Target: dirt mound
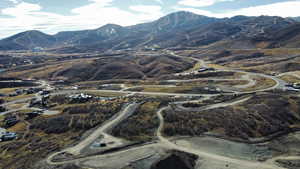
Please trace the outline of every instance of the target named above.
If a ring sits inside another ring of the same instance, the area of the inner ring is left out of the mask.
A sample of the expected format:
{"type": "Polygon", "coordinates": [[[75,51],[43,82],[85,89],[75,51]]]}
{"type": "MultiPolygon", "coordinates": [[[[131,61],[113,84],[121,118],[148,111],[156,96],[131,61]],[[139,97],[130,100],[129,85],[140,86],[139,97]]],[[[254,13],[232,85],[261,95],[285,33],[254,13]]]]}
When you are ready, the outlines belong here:
{"type": "Polygon", "coordinates": [[[175,151],[171,151],[173,152],[170,152],[165,156],[151,166],[151,169],[194,169],[194,168],[196,164],[196,160],[199,158],[196,156],[191,154],[175,151]]]}

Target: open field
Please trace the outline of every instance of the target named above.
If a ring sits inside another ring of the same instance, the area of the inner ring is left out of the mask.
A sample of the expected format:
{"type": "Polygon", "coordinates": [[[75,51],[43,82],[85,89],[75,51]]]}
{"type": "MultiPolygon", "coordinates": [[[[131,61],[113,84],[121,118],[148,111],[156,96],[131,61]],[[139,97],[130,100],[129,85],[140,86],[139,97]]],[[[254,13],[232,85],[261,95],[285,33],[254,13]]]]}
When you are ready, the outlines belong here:
{"type": "Polygon", "coordinates": [[[94,96],[103,97],[115,97],[124,96],[126,95],[121,93],[115,92],[116,93],[112,92],[102,92],[98,91],[97,93],[97,91],[93,92],[87,91],[85,92],[84,90],[82,91],[88,94],[90,94],[94,96]]]}
{"type": "Polygon", "coordinates": [[[281,79],[289,83],[300,83],[300,78],[296,77],[292,75],[283,75],[279,77],[281,78],[279,79],[281,79]]]}
{"type": "Polygon", "coordinates": [[[158,120],[156,116],[156,111],[159,107],[161,103],[159,102],[146,102],[139,107],[134,114],[125,121],[121,123],[113,129],[112,133],[114,136],[123,138],[128,140],[135,141],[150,141],[154,139],[155,137],[155,133],[156,129],[158,126],[158,120]]]}
{"type": "Polygon", "coordinates": [[[177,87],[143,87],[135,89],[131,89],[129,90],[136,91],[149,92],[153,92],[170,93],[202,93],[204,90],[199,87],[201,86],[179,86],[177,87]]]}
{"type": "Polygon", "coordinates": [[[18,88],[2,88],[1,90],[0,88],[0,93],[7,94],[9,94],[15,92],[16,89],[20,89],[18,88]]]}
{"type": "Polygon", "coordinates": [[[253,77],[253,78],[256,82],[257,83],[253,86],[251,86],[247,88],[243,89],[243,91],[253,91],[257,90],[266,89],[272,87],[276,85],[276,81],[273,80],[268,78],[260,77],[253,77]]]}
{"type": "Polygon", "coordinates": [[[3,97],[1,98],[7,102],[10,102],[18,100],[30,98],[34,96],[34,94],[28,94],[30,95],[25,94],[21,95],[12,97],[3,97]]]}

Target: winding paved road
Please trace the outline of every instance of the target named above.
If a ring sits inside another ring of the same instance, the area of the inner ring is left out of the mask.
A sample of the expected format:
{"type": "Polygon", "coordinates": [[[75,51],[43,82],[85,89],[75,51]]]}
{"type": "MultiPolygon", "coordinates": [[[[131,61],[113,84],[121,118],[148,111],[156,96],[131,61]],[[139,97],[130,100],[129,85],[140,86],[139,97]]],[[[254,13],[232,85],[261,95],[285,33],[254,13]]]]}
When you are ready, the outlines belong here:
{"type": "Polygon", "coordinates": [[[82,149],[83,149],[91,144],[98,138],[102,135],[108,134],[106,132],[111,129],[125,119],[132,115],[136,109],[136,108],[140,105],[136,103],[132,103],[127,106],[119,113],[115,116],[109,120],[103,125],[101,126],[97,129],[90,135],[78,144],[75,146],[67,149],[64,151],[74,155],[79,155],[82,149]]]}
{"type": "MultiPolygon", "coordinates": [[[[274,76],[264,74],[260,73],[249,72],[241,70],[229,68],[227,69],[222,69],[218,68],[217,70],[224,71],[229,71],[239,73],[243,73],[248,75],[248,77],[251,76],[258,76],[271,79],[276,82],[276,83],[277,84],[272,87],[265,89],[258,90],[252,92],[259,92],[271,90],[278,88],[279,89],[286,89],[286,82],[274,76]]],[[[187,57],[178,55],[171,51],[167,50],[165,50],[167,53],[173,55],[173,56],[187,59],[191,59],[197,61],[199,63],[201,63],[202,67],[204,67],[208,68],[208,67],[204,60],[198,59],[199,58],[187,57]]]]}
{"type": "Polygon", "coordinates": [[[64,153],[68,153],[76,156],[79,155],[82,150],[93,143],[93,142],[101,136],[107,137],[111,137],[113,140],[113,136],[110,136],[107,132],[122,121],[132,115],[136,109],[140,104],[136,103],[132,103],[128,105],[116,115],[114,116],[109,120],[101,126],[95,130],[92,134],[87,137],[78,144],[74,146],[53,154],[48,157],[47,159],[47,163],[54,165],[61,164],[69,163],[82,160],[83,159],[89,159],[87,158],[82,158],[75,160],[68,160],[64,162],[59,163],[55,162],[52,161],[54,157],[60,154],[64,153]]]}
{"type": "MultiPolygon", "coordinates": [[[[191,148],[187,147],[183,147],[174,143],[170,141],[162,135],[162,132],[164,124],[164,119],[162,113],[170,107],[165,107],[163,108],[162,108],[157,111],[157,115],[160,121],[160,123],[159,127],[157,131],[157,136],[161,142],[171,149],[173,149],[197,155],[200,157],[213,160],[217,160],[222,161],[229,164],[232,163],[240,165],[238,166],[243,166],[250,167],[254,169],[283,169],[283,168],[278,166],[273,163],[269,164],[270,163],[264,163],[253,161],[241,160],[215,154],[204,151],[205,150],[191,148]]],[[[217,105],[206,109],[207,110],[212,109],[218,107],[217,105]]]]}
{"type": "MultiPolygon", "coordinates": [[[[252,168],[265,169],[284,169],[276,165],[275,164],[275,157],[274,159],[264,163],[236,159],[215,154],[206,152],[200,149],[194,149],[187,147],[182,147],[170,141],[164,137],[162,133],[164,125],[164,119],[162,113],[171,107],[168,106],[161,108],[157,111],[157,115],[159,119],[160,123],[159,127],[156,134],[160,142],[127,149],[112,153],[103,155],[98,155],[90,157],[86,157],[78,159],[67,160],[60,162],[54,162],[53,159],[56,156],[63,153],[68,153],[76,156],[80,155],[82,150],[93,143],[97,139],[102,135],[105,136],[110,136],[107,132],[118,124],[125,119],[132,115],[136,109],[140,105],[137,103],[131,103],[124,108],[121,112],[105,123],[97,129],[90,135],[83,140],[78,144],[74,146],[53,154],[48,157],[47,160],[48,164],[52,165],[72,163],[78,162],[89,159],[106,158],[123,153],[130,152],[143,148],[150,147],[161,146],[165,148],[178,150],[191,153],[208,159],[222,161],[226,163],[233,163],[252,168]]],[[[258,76],[271,79],[275,81],[277,84],[269,88],[257,90],[249,92],[234,92],[237,93],[250,93],[270,90],[279,88],[280,89],[284,89],[286,84],[283,80],[279,79],[276,77],[259,73],[248,72],[240,70],[230,69],[217,69],[223,71],[230,71],[247,74],[241,78],[250,82],[246,85],[241,85],[237,87],[245,88],[252,86],[256,84],[255,80],[251,79],[251,76],[258,76]]],[[[209,98],[209,97],[218,95],[220,94],[195,94],[151,92],[139,92],[108,90],[86,90],[84,91],[97,92],[108,92],[128,94],[132,95],[136,94],[147,95],[170,96],[176,96],[189,97],[198,96],[205,97],[209,98]]],[[[200,109],[201,110],[208,110],[223,107],[225,107],[241,103],[251,98],[249,97],[233,101],[216,104],[207,106],[200,109]]],[[[200,59],[191,57],[187,57],[178,55],[171,51],[165,50],[165,51],[174,56],[186,59],[190,59],[195,61],[203,67],[208,67],[204,61],[200,59]]],[[[171,80],[167,82],[190,82],[200,80],[198,79],[192,79],[190,80],[171,80]]],[[[50,89],[52,87],[45,81],[41,81],[40,83],[42,87],[50,89]]],[[[22,102],[27,102],[29,98],[25,100],[18,100],[14,102],[6,103],[6,105],[10,104],[14,104],[22,102]]],[[[64,91],[58,92],[61,94],[63,93],[68,94],[75,91],[64,91]]],[[[215,80],[230,80],[228,79],[212,79],[215,80]]],[[[285,157],[288,158],[294,158],[294,157],[285,157]]],[[[295,157],[297,160],[300,157],[295,157]]],[[[124,84],[120,86],[125,87],[124,84]]],[[[236,79],[229,79],[232,80],[238,80],[236,79]]]]}

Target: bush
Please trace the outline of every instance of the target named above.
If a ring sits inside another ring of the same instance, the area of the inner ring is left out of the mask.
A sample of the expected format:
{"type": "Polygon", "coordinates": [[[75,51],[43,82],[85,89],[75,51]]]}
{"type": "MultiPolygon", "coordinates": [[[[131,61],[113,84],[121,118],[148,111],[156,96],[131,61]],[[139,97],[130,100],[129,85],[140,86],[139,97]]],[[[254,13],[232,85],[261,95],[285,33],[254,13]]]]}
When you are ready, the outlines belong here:
{"type": "Polygon", "coordinates": [[[39,122],[34,123],[29,127],[32,129],[40,129],[44,131],[44,132],[48,134],[55,133],[57,134],[64,133],[70,130],[69,123],[70,123],[70,119],[66,116],[61,116],[63,117],[57,117],[46,119],[38,120],[34,120],[39,122]]]}
{"type": "Polygon", "coordinates": [[[36,118],[32,123],[31,128],[43,130],[44,132],[49,134],[52,133],[57,133],[57,134],[66,132],[72,130],[87,130],[97,126],[104,122],[113,116],[120,111],[122,104],[118,103],[93,103],[95,104],[79,105],[70,107],[63,109],[64,115],[57,117],[48,118],[40,117],[36,118]]]}

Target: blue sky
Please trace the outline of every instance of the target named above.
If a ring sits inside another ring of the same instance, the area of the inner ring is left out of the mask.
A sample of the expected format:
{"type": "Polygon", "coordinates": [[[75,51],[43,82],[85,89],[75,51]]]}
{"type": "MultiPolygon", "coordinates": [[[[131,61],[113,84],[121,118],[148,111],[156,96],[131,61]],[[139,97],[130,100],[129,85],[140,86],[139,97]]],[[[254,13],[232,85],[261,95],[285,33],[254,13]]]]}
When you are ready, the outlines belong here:
{"type": "Polygon", "coordinates": [[[31,30],[40,30],[46,33],[53,34],[59,31],[89,29],[94,29],[109,23],[119,24],[125,26],[151,21],[170,13],[183,10],[192,12],[203,15],[220,18],[225,17],[231,17],[237,15],[257,16],[262,15],[267,15],[287,17],[300,16],[300,0],[0,0],[0,39],[22,31],[31,30]]]}

